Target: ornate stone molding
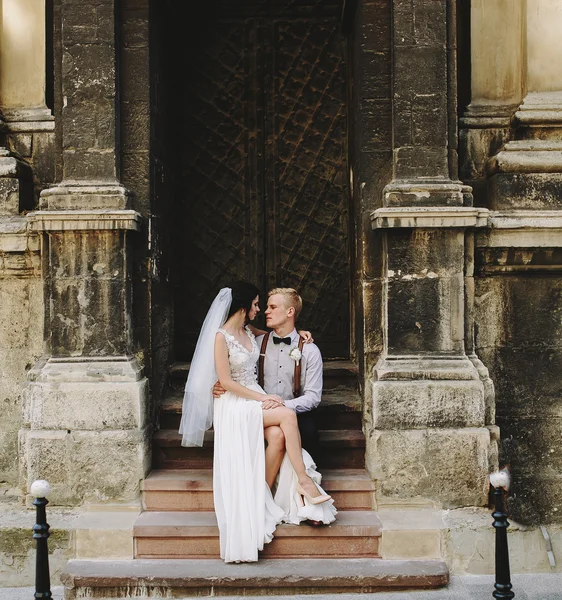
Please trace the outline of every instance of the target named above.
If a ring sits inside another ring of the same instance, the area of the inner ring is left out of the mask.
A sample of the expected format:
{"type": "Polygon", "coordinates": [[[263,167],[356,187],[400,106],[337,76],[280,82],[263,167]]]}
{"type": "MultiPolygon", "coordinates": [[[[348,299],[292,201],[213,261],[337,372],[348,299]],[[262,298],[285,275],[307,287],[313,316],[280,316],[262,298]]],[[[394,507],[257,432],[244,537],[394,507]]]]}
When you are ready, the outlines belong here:
{"type": "Polygon", "coordinates": [[[398,356],[388,355],[376,365],[375,373],[378,381],[390,380],[401,381],[424,380],[441,380],[445,381],[452,380],[480,380],[479,375],[474,365],[465,354],[459,356],[451,355],[402,355],[398,356]]]}
{"type": "Polygon", "coordinates": [[[40,210],[46,209],[55,211],[64,210],[121,210],[129,208],[129,195],[127,189],[117,182],[110,183],[91,180],[78,181],[68,180],[56,186],[42,191],[40,197],[40,210]]]}
{"type": "Polygon", "coordinates": [[[467,108],[459,123],[461,128],[483,129],[492,128],[505,128],[510,126],[512,119],[518,108],[518,104],[485,104],[471,103],[467,108]]]}
{"type": "Polygon", "coordinates": [[[9,133],[26,133],[47,132],[54,131],[55,127],[55,121],[50,109],[43,107],[19,109],[4,109],[3,113],[6,124],[6,128],[9,133]]]}
{"type": "Polygon", "coordinates": [[[89,211],[85,210],[67,211],[39,211],[27,214],[32,231],[69,231],[92,230],[140,230],[141,215],[133,210],[95,210],[89,211]]]}
{"type": "Polygon", "coordinates": [[[100,357],[91,356],[87,357],[82,356],[78,358],[69,357],[59,358],[51,357],[40,363],[30,370],[28,377],[29,381],[41,381],[53,383],[60,382],[74,383],[81,382],[97,383],[102,382],[137,382],[144,379],[143,369],[135,357],[130,356],[100,357]]]}
{"type": "Polygon", "coordinates": [[[489,228],[485,231],[479,232],[476,237],[476,246],[481,247],[516,247],[520,248],[537,247],[562,247],[562,210],[520,210],[516,211],[491,211],[489,218],[489,228]]]}
{"type": "Polygon", "coordinates": [[[555,125],[562,126],[562,92],[532,92],[527,95],[515,115],[520,124],[532,127],[534,126],[555,125]]]}
{"type": "Polygon", "coordinates": [[[482,227],[487,226],[488,210],[483,208],[467,207],[386,207],[375,210],[371,215],[372,229],[399,228],[453,228],[482,227]]]}
{"type": "Polygon", "coordinates": [[[458,182],[443,180],[434,180],[421,178],[413,180],[395,180],[386,186],[383,191],[384,203],[387,206],[410,206],[414,205],[421,206],[433,205],[462,206],[464,202],[464,198],[465,194],[470,193],[470,188],[458,182]]]}
{"type": "Polygon", "coordinates": [[[489,163],[490,170],[506,173],[562,173],[562,141],[550,140],[518,140],[509,142],[503,148],[489,163]]]}

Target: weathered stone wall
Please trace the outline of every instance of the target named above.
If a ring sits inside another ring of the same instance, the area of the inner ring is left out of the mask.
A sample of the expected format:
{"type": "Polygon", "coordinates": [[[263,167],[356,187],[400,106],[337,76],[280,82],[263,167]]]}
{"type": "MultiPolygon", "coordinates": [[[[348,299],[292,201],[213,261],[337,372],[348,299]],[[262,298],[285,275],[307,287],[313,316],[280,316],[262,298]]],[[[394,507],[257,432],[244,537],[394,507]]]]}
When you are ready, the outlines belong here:
{"type": "Polygon", "coordinates": [[[562,425],[560,417],[562,410],[562,282],[562,253],[559,249],[497,251],[494,257],[480,257],[481,262],[486,259],[486,267],[481,265],[476,285],[477,344],[478,352],[488,367],[496,386],[496,418],[501,430],[501,463],[509,465],[513,475],[512,493],[509,500],[511,512],[517,520],[526,523],[547,523],[560,521],[562,506],[562,425]],[[492,259],[496,273],[487,276],[482,270],[492,270],[492,259]]]}
{"type": "Polygon", "coordinates": [[[496,391],[496,419],[501,431],[500,464],[509,464],[513,477],[510,507],[512,517],[524,523],[560,523],[562,464],[560,446],[562,396],[561,354],[562,268],[562,162],[560,153],[562,141],[562,90],[559,76],[551,70],[560,52],[560,44],[553,41],[562,15],[558,3],[547,0],[510,3],[508,12],[504,0],[498,2],[472,2],[472,98],[461,119],[460,171],[462,180],[473,186],[478,205],[491,209],[487,229],[476,233],[474,317],[475,350],[490,370],[496,391]]]}
{"type": "Polygon", "coordinates": [[[22,493],[18,488],[19,477],[18,464],[18,432],[22,425],[22,393],[28,371],[43,352],[43,300],[38,237],[28,235],[26,219],[17,217],[0,217],[0,483],[0,500],[5,496],[10,497],[22,493]]]}
{"type": "MultiPolygon", "coordinates": [[[[392,23],[391,4],[386,0],[366,0],[358,2],[349,27],[349,66],[350,111],[349,115],[350,187],[352,198],[353,237],[352,254],[354,271],[352,295],[353,301],[353,333],[352,346],[355,350],[361,373],[369,373],[375,364],[383,348],[382,265],[383,258],[382,235],[372,231],[370,217],[371,212],[382,205],[383,189],[392,177],[392,170],[391,31],[392,23]]],[[[369,395],[367,388],[364,394],[369,395]]]]}

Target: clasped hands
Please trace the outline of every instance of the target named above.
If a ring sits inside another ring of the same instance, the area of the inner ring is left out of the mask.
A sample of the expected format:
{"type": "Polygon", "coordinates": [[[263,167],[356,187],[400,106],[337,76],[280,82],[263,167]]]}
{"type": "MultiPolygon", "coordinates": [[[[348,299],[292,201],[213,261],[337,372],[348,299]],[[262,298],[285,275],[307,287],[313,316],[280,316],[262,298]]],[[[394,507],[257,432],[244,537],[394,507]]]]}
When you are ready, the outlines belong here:
{"type": "MultiPolygon", "coordinates": [[[[265,410],[279,407],[284,405],[284,401],[279,395],[275,394],[264,394],[261,399],[262,407],[265,410]]],[[[213,387],[212,391],[215,398],[218,398],[223,395],[226,391],[218,380],[213,387]]]]}

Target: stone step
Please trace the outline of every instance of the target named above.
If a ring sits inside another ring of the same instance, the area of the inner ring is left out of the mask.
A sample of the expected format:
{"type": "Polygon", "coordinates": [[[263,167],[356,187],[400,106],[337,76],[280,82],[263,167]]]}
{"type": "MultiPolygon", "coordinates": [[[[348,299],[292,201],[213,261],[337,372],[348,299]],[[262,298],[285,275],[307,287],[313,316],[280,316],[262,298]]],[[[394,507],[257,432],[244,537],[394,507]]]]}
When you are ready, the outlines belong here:
{"type": "MultiPolygon", "coordinates": [[[[362,422],[361,401],[357,392],[348,390],[324,392],[319,406],[314,412],[315,421],[318,429],[362,429],[362,422]]],[[[181,420],[183,397],[183,390],[179,392],[173,392],[162,402],[160,413],[160,428],[178,430],[181,420]]]]}
{"type": "MultiPolygon", "coordinates": [[[[375,511],[344,511],[339,513],[335,522],[328,526],[315,527],[304,524],[298,525],[281,525],[276,528],[274,540],[265,546],[262,555],[266,557],[285,558],[296,556],[314,558],[379,557],[379,544],[381,533],[381,522],[375,511]]],[[[219,533],[214,512],[154,512],[148,511],[140,514],[135,523],[133,530],[137,558],[219,558],[219,533]]]]}
{"type": "Polygon", "coordinates": [[[447,585],[450,576],[443,561],[425,561],[377,560],[356,558],[344,560],[330,558],[314,559],[299,558],[280,560],[263,559],[256,563],[226,564],[220,560],[207,559],[193,560],[148,560],[142,559],[122,561],[108,560],[70,560],[59,577],[65,588],[65,600],[80,598],[180,598],[196,596],[265,595],[279,595],[345,593],[367,593],[395,590],[433,589],[447,585]]]}
{"type": "MultiPolygon", "coordinates": [[[[153,437],[153,465],[155,469],[203,469],[212,467],[213,455],[213,431],[206,432],[203,448],[187,448],[181,446],[181,435],[175,430],[159,430],[153,437]]],[[[365,440],[362,431],[353,429],[338,430],[320,430],[320,454],[313,457],[320,470],[326,468],[331,469],[364,468],[365,440]]]]}
{"type": "MultiPolygon", "coordinates": [[[[212,469],[200,469],[198,470],[154,470],[141,484],[144,509],[150,511],[210,511],[214,510],[212,488],[212,469]]],[[[375,505],[375,485],[364,469],[340,469],[336,470],[327,470],[322,473],[322,486],[333,497],[337,510],[372,510],[375,505]]]]}

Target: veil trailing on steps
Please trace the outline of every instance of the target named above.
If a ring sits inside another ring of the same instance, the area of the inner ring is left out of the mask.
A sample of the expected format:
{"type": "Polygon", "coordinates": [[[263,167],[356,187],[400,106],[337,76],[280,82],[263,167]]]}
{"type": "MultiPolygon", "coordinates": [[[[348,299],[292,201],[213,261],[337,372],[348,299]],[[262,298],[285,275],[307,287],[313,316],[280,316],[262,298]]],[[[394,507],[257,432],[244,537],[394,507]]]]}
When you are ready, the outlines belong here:
{"type": "Polygon", "coordinates": [[[227,317],[232,301],[232,288],[222,288],[214,300],[207,314],[199,335],[194,354],[190,367],[184,394],[182,409],[182,416],[179,431],[182,436],[182,446],[203,446],[204,432],[211,427],[213,420],[213,396],[212,389],[217,379],[214,357],[214,347],[217,330],[223,325],[227,317]]]}

